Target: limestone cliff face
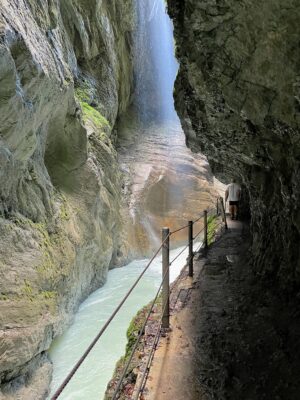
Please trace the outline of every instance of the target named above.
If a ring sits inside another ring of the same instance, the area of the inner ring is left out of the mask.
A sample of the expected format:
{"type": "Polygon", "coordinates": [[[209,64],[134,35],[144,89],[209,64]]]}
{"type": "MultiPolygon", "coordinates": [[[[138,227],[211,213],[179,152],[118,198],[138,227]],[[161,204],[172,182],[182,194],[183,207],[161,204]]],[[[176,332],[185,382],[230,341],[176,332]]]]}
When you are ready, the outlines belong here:
{"type": "Polygon", "coordinates": [[[244,184],[249,194],[252,219],[253,249],[256,271],[278,283],[282,289],[291,291],[299,290],[300,276],[300,207],[300,171],[299,164],[300,148],[299,115],[300,107],[299,100],[300,92],[299,69],[300,6],[298,1],[290,0],[284,2],[277,0],[260,1],[206,0],[168,0],[169,12],[174,21],[178,58],[180,62],[180,71],[177,79],[175,93],[176,105],[186,133],[188,145],[194,150],[206,154],[215,173],[228,181],[230,177],[236,177],[244,184]]]}
{"type": "Polygon", "coordinates": [[[45,354],[54,336],[66,326],[78,304],[89,292],[104,282],[108,268],[122,257],[120,175],[112,142],[112,131],[117,117],[124,112],[130,100],[132,77],[131,54],[131,33],[134,21],[132,0],[39,0],[2,0],[0,6],[0,264],[0,305],[1,309],[0,328],[0,374],[3,398],[40,399],[45,395],[49,379],[50,364],[45,354]]]}

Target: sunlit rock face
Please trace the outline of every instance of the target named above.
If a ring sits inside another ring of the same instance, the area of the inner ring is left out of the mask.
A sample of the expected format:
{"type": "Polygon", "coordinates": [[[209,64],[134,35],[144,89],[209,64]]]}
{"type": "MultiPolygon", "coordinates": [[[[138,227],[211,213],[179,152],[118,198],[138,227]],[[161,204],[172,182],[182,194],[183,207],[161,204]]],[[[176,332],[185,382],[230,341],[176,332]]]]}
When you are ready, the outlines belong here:
{"type": "MultiPolygon", "coordinates": [[[[180,124],[155,125],[138,129],[140,134],[134,145],[120,148],[119,153],[120,164],[125,177],[124,198],[126,202],[126,212],[130,217],[131,223],[128,228],[130,248],[133,255],[138,256],[152,255],[161,244],[161,231],[163,227],[168,227],[172,231],[187,225],[189,220],[196,220],[201,214],[203,210],[216,206],[217,197],[224,192],[223,185],[214,179],[205,156],[193,153],[186,147],[185,140],[180,124]]],[[[171,247],[175,247],[181,244],[187,245],[188,230],[184,229],[171,237],[171,247]]],[[[203,218],[194,225],[195,236],[203,225],[203,218]]]]}
{"type": "Polygon", "coordinates": [[[124,112],[129,102],[132,86],[131,37],[135,16],[131,1],[105,0],[64,0],[60,1],[2,0],[0,6],[0,267],[0,305],[1,309],[0,328],[0,374],[3,398],[41,399],[45,396],[50,376],[50,364],[45,354],[54,336],[68,324],[79,302],[104,281],[110,265],[116,265],[125,254],[121,235],[122,225],[120,213],[121,193],[120,173],[111,134],[116,118],[124,112]]]}
{"type": "MultiPolygon", "coordinates": [[[[174,106],[173,90],[178,68],[174,50],[173,24],[166,11],[166,4],[164,0],[135,0],[136,24],[132,42],[134,86],[131,105],[127,111],[118,121],[117,147],[119,163],[122,171],[123,215],[126,222],[127,243],[131,258],[149,256],[161,245],[161,227],[168,227],[172,230],[187,224],[188,220],[194,219],[206,208],[216,205],[217,196],[224,191],[223,185],[215,180],[205,157],[199,154],[194,154],[186,147],[184,134],[174,106]]],[[[176,246],[187,241],[187,230],[183,230],[172,237],[171,246],[176,246]]],[[[200,228],[200,224],[194,228],[200,228]]]]}
{"type": "Polygon", "coordinates": [[[278,284],[281,289],[292,292],[299,289],[300,275],[300,208],[300,180],[299,157],[300,153],[299,114],[299,63],[300,5],[292,0],[284,2],[271,0],[263,2],[255,1],[227,1],[168,0],[169,12],[174,20],[177,55],[180,65],[175,91],[176,107],[186,134],[188,146],[207,155],[214,172],[225,180],[236,177],[249,191],[252,226],[254,262],[258,273],[270,278],[273,285],[278,284]]]}
{"type": "MultiPolygon", "coordinates": [[[[130,216],[130,223],[128,227],[130,248],[134,255],[144,255],[151,254],[161,245],[161,227],[168,227],[172,230],[185,225],[190,220],[195,220],[204,209],[215,205],[219,193],[206,158],[200,154],[194,154],[186,147],[184,134],[174,107],[173,89],[178,67],[174,52],[173,25],[166,11],[166,4],[164,0],[136,0],[137,26],[133,40],[134,58],[134,73],[135,81],[133,103],[129,113],[119,122],[118,141],[119,158],[124,178],[125,213],[130,216]]],[[[176,235],[172,236],[171,245],[174,246],[187,241],[187,230],[183,230],[176,235]]],[[[200,230],[201,223],[194,228],[200,230]]],[[[219,184],[221,192],[225,189],[219,184]]]]}

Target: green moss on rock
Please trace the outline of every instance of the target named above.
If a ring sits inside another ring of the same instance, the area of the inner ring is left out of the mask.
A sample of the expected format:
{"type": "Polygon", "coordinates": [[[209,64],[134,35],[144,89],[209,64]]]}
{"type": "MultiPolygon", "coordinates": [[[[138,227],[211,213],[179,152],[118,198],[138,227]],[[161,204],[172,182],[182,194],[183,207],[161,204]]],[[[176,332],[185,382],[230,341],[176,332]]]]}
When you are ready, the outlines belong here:
{"type": "Polygon", "coordinates": [[[94,123],[98,128],[111,128],[109,123],[105,117],[101,115],[99,111],[98,111],[87,103],[83,101],[80,101],[83,113],[83,118],[84,122],[90,121],[94,123]]]}
{"type": "Polygon", "coordinates": [[[91,98],[91,94],[89,89],[88,86],[83,86],[75,88],[75,96],[79,102],[89,102],[91,98]]]}
{"type": "MultiPolygon", "coordinates": [[[[126,336],[128,340],[126,346],[125,355],[120,358],[116,365],[116,367],[112,378],[108,385],[105,395],[104,400],[111,400],[114,389],[116,384],[119,380],[122,373],[129,359],[138,336],[140,332],[143,327],[146,317],[149,312],[152,302],[140,309],[132,320],[128,328],[126,336]]],[[[140,341],[139,345],[138,345],[133,358],[130,364],[125,378],[125,382],[129,383],[134,385],[137,377],[135,370],[139,366],[140,360],[138,354],[142,352],[144,347],[142,341],[140,341]]],[[[119,399],[124,400],[128,397],[121,391],[119,399]]]]}
{"type": "Polygon", "coordinates": [[[87,82],[83,82],[80,86],[75,88],[75,96],[80,104],[82,110],[83,116],[83,121],[86,125],[88,123],[92,123],[97,129],[106,131],[111,130],[111,126],[108,121],[100,112],[97,108],[91,105],[93,100],[93,92],[94,88],[90,86],[87,82]]]}

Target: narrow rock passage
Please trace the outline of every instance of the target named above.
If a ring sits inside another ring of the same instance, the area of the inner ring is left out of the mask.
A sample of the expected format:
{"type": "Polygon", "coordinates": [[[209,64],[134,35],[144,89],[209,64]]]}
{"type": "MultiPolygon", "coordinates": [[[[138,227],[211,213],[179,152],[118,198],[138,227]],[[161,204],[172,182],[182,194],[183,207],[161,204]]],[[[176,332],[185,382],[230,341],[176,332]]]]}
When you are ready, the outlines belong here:
{"type": "Polygon", "coordinates": [[[238,264],[241,253],[245,253],[247,246],[245,239],[247,235],[247,228],[240,222],[230,221],[228,230],[211,248],[205,258],[200,258],[194,262],[194,278],[185,277],[179,284],[179,291],[188,295],[187,299],[182,309],[171,317],[171,333],[160,342],[160,346],[156,352],[145,392],[145,399],[150,400],[191,400],[208,399],[206,386],[211,384],[205,381],[205,372],[212,371],[219,366],[211,365],[210,354],[204,348],[206,343],[211,340],[212,330],[217,334],[222,322],[221,316],[226,314],[224,307],[225,303],[230,306],[232,299],[230,292],[224,283],[227,279],[228,273],[228,264],[234,263],[238,264]],[[217,324],[213,321],[217,317],[217,324]]]}

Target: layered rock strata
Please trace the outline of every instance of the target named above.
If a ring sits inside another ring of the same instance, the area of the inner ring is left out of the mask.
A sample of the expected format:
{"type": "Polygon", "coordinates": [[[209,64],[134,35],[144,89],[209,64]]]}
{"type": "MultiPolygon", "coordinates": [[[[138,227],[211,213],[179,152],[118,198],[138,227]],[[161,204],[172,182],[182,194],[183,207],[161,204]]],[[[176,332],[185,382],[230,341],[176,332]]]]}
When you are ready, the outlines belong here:
{"type": "Polygon", "coordinates": [[[177,55],[180,62],[180,69],[175,88],[176,106],[186,134],[188,146],[195,151],[200,151],[207,156],[215,174],[226,181],[235,176],[245,187],[249,195],[249,206],[252,218],[253,252],[256,272],[268,279],[286,293],[292,293],[299,290],[300,276],[300,208],[300,170],[299,166],[300,144],[299,64],[300,4],[293,0],[282,2],[278,0],[258,1],[208,0],[204,1],[190,0],[168,0],[169,12],[174,20],[177,55]]]}
{"type": "Polygon", "coordinates": [[[117,117],[125,111],[130,100],[132,84],[131,33],[134,27],[134,14],[132,1],[104,0],[40,0],[2,0],[0,7],[0,256],[0,305],[1,309],[0,328],[0,378],[3,398],[41,399],[45,396],[49,382],[51,366],[45,353],[55,335],[59,334],[69,322],[80,301],[104,282],[109,266],[117,264],[124,256],[121,213],[120,174],[112,141],[112,131],[117,117]]]}

